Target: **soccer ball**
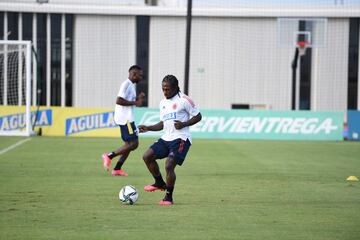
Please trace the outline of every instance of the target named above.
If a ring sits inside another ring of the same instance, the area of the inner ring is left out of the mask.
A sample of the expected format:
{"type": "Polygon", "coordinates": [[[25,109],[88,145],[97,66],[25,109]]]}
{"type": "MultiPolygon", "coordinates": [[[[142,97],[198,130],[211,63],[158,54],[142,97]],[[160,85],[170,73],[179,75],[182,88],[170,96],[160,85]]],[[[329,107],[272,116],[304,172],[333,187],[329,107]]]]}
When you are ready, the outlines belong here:
{"type": "Polygon", "coordinates": [[[135,203],[138,199],[139,194],[136,188],[130,185],[127,185],[122,188],[119,193],[119,198],[121,202],[126,203],[131,205],[135,203]]]}

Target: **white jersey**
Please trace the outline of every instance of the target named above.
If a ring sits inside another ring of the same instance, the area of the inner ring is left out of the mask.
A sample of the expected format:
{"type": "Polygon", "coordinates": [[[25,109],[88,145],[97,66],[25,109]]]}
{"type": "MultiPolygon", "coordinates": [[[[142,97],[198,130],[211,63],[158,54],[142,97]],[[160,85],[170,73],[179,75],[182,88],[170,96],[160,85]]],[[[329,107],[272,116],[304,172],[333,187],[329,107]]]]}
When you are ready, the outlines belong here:
{"type": "Polygon", "coordinates": [[[163,123],[163,130],[164,132],[161,138],[166,141],[171,141],[180,138],[186,141],[188,138],[191,143],[191,136],[189,131],[189,127],[185,127],[179,130],[176,129],[174,125],[174,120],[178,120],[182,122],[188,121],[190,118],[199,114],[199,111],[191,99],[184,94],[180,93],[174,96],[173,98],[169,99],[162,99],[159,106],[160,110],[160,119],[163,123]]]}
{"type": "MultiPolygon", "coordinates": [[[[119,125],[124,125],[128,123],[126,122],[133,122],[134,120],[134,106],[124,106],[116,104],[115,108],[114,119],[115,123],[119,125]]],[[[128,101],[135,101],[136,99],[136,94],[135,85],[131,80],[127,79],[122,83],[119,91],[117,97],[120,97],[128,101]]]]}

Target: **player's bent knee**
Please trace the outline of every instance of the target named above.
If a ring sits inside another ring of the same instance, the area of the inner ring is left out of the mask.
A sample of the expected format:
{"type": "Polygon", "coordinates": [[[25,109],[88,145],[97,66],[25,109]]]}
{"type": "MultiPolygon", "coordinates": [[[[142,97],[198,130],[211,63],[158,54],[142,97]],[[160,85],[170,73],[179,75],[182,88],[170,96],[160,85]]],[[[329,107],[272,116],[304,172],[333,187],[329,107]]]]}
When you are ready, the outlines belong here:
{"type": "Polygon", "coordinates": [[[137,148],[139,144],[139,142],[137,141],[134,141],[130,142],[128,146],[129,146],[129,150],[132,151],[136,149],[137,149],[137,148]]]}
{"type": "Polygon", "coordinates": [[[154,151],[153,153],[152,149],[150,149],[144,153],[143,158],[144,162],[148,163],[154,160],[155,160],[154,151]]]}
{"type": "Polygon", "coordinates": [[[148,155],[146,151],[143,156],[143,160],[146,162],[148,162],[150,159],[149,153],[148,155]]]}
{"type": "Polygon", "coordinates": [[[152,160],[150,156],[144,154],[143,157],[144,162],[147,163],[151,162],[151,160],[152,160]]]}

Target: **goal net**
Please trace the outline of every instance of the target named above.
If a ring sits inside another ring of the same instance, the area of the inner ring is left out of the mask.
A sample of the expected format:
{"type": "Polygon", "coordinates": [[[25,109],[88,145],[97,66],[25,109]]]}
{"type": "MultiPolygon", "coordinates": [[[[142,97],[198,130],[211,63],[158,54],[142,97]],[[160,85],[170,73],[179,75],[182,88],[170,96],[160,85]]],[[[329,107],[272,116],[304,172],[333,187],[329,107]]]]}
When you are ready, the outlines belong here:
{"type": "Polygon", "coordinates": [[[31,121],[31,51],[31,41],[0,41],[0,104],[2,110],[0,114],[0,135],[21,136],[30,136],[32,132],[31,121]]]}

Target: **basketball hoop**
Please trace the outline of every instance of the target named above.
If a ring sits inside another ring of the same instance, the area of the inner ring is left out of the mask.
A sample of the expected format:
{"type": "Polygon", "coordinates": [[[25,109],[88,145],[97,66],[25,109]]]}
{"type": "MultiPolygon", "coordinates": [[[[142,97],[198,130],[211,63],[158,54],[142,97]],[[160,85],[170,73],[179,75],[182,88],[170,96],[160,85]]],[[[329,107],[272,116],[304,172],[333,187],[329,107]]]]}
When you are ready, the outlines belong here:
{"type": "Polygon", "coordinates": [[[307,49],[309,44],[307,43],[309,42],[304,41],[300,41],[297,43],[297,47],[299,51],[299,55],[302,56],[304,56],[306,52],[306,48],[307,49]]]}

